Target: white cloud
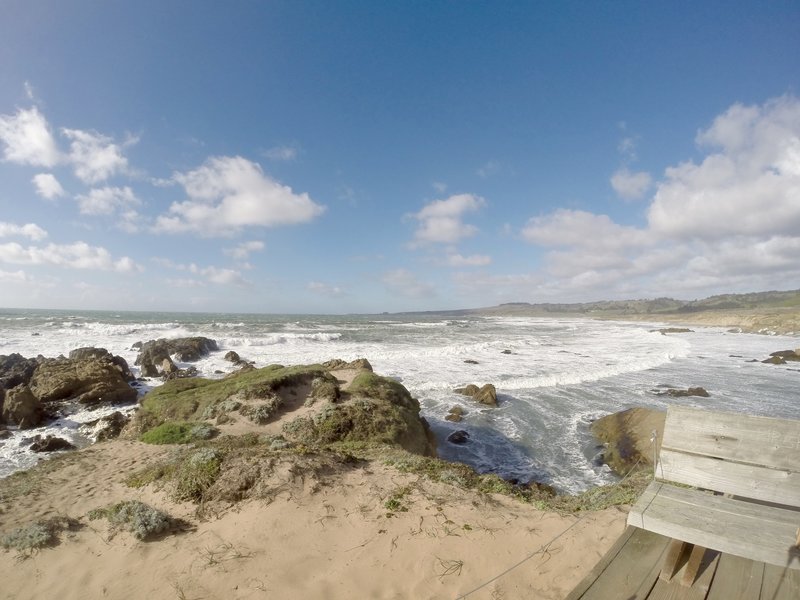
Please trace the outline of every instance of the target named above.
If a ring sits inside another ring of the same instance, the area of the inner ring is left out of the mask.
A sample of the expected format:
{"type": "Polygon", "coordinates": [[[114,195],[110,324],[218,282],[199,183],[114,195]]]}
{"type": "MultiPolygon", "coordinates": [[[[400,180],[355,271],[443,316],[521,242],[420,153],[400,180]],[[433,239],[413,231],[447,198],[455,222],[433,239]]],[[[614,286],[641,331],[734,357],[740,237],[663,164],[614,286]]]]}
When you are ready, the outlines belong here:
{"type": "Polygon", "coordinates": [[[291,161],[296,159],[298,154],[297,148],[293,146],[287,146],[277,146],[269,149],[264,152],[264,156],[270,160],[281,161],[291,161]]]}
{"type": "Polygon", "coordinates": [[[32,182],[36,189],[36,193],[40,196],[48,200],[52,200],[62,196],[65,194],[64,190],[60,183],[55,176],[49,173],[39,173],[32,178],[32,182]]]}
{"type": "Polygon", "coordinates": [[[464,238],[474,235],[479,230],[474,226],[463,222],[462,218],[465,213],[476,211],[487,203],[479,196],[468,194],[458,194],[442,200],[434,200],[413,216],[419,223],[411,246],[417,246],[429,243],[454,243],[464,238]]]}
{"type": "Polygon", "coordinates": [[[196,232],[206,236],[228,235],[247,227],[259,226],[269,227],[307,222],[324,213],[325,207],[317,204],[306,194],[295,194],[290,187],[283,185],[264,174],[259,165],[241,157],[215,157],[207,160],[204,165],[190,172],[174,174],[173,179],[182,185],[190,199],[172,204],[168,214],[158,217],[155,229],[160,232],[174,233],[183,232],[196,232]]]}
{"type": "MultiPolygon", "coordinates": [[[[126,172],[128,167],[128,160],[122,153],[122,147],[114,143],[112,138],[93,131],[85,131],[74,129],[62,128],[61,133],[71,140],[69,158],[74,167],[75,174],[83,183],[94,184],[103,181],[116,174],[126,172]]],[[[127,143],[135,143],[136,139],[132,139],[127,143]]]]}
{"type": "Polygon", "coordinates": [[[382,281],[390,292],[397,295],[414,298],[428,298],[436,295],[435,289],[433,285],[419,280],[414,274],[407,270],[402,268],[383,273],[382,281]]]}
{"type": "Polygon", "coordinates": [[[490,256],[484,255],[479,255],[463,256],[457,253],[452,253],[447,255],[442,264],[447,266],[459,268],[462,267],[469,267],[486,266],[491,264],[492,260],[490,256]]]}
{"type": "Polygon", "coordinates": [[[627,167],[623,167],[613,174],[610,180],[611,185],[617,194],[622,198],[626,200],[634,200],[641,199],[651,187],[652,183],[652,178],[648,172],[631,172],[627,167]]]}
{"type": "Polygon", "coordinates": [[[648,214],[649,225],[653,230],[675,237],[719,238],[734,235],[797,234],[800,230],[800,100],[786,95],[759,106],[735,105],[716,119],[710,128],[697,134],[697,143],[720,151],[708,155],[701,163],[687,162],[667,169],[664,180],[659,184],[648,214]]]}
{"type": "Polygon", "coordinates": [[[579,299],[659,296],[695,297],[717,293],[763,289],[784,289],[800,280],[800,100],[786,95],[757,106],[734,105],[698,134],[696,140],[705,157],[699,162],[685,162],[666,169],[650,205],[645,227],[622,226],[605,215],[564,209],[530,220],[522,232],[523,239],[549,249],[545,256],[545,281],[530,287],[529,296],[579,299]]]}
{"type": "Polygon", "coordinates": [[[317,294],[328,297],[337,298],[347,295],[343,288],[322,282],[312,281],[307,286],[308,290],[317,294]]]}
{"type": "Polygon", "coordinates": [[[265,244],[261,241],[254,240],[243,242],[232,248],[227,248],[223,249],[223,253],[227,256],[229,256],[237,260],[243,261],[248,259],[251,253],[261,251],[265,248],[265,244]]]}
{"type": "Polygon", "coordinates": [[[128,211],[133,207],[137,207],[141,205],[141,200],[136,197],[132,189],[126,186],[122,188],[116,187],[107,187],[91,189],[88,194],[76,196],[81,214],[92,215],[111,215],[119,211],[124,212],[128,211]]]}
{"type": "Polygon", "coordinates": [[[140,271],[141,269],[131,258],[125,257],[115,260],[107,250],[101,247],[95,247],[82,242],[65,245],[50,244],[44,247],[32,246],[24,247],[17,243],[0,244],[0,262],[25,265],[47,265],[78,269],[104,270],[122,272],[140,271]]]}
{"type": "Polygon", "coordinates": [[[5,237],[18,236],[27,237],[34,241],[40,241],[48,236],[47,232],[36,224],[30,223],[20,226],[15,224],[4,222],[0,222],[0,238],[5,237]]]}
{"type": "Polygon", "coordinates": [[[560,209],[551,214],[530,219],[526,226],[522,231],[522,236],[526,241],[544,246],[572,246],[596,248],[617,249],[627,247],[645,246],[653,241],[653,235],[644,230],[615,224],[607,215],[600,215],[578,210],[560,209]]]}
{"type": "Polygon", "coordinates": [[[61,158],[49,126],[45,118],[35,106],[26,110],[21,108],[15,115],[0,115],[0,140],[4,144],[3,155],[6,161],[24,165],[47,167],[52,167],[59,163],[61,158]]]}

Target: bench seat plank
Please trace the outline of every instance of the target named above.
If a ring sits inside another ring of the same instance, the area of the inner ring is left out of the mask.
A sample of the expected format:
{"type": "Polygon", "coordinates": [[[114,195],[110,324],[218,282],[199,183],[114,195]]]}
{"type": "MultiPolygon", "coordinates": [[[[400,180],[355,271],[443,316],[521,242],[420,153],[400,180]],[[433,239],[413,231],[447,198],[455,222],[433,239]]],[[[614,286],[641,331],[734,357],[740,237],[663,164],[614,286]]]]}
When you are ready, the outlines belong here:
{"type": "Polygon", "coordinates": [[[668,448],[665,443],[661,450],[659,464],[656,473],[658,478],[752,499],[793,506],[800,504],[800,456],[794,470],[769,468],[758,465],[722,460],[712,457],[685,453],[668,448]]]}
{"type": "Polygon", "coordinates": [[[800,555],[795,549],[796,531],[800,524],[800,511],[757,504],[713,495],[698,490],[675,487],[662,482],[652,482],[629,513],[628,524],[704,547],[768,563],[800,569],[800,555]]]}
{"type": "Polygon", "coordinates": [[[728,461],[760,465],[774,469],[796,472],[800,469],[800,421],[714,411],[678,406],[669,406],[664,432],[663,447],[722,459],[728,461]]]}

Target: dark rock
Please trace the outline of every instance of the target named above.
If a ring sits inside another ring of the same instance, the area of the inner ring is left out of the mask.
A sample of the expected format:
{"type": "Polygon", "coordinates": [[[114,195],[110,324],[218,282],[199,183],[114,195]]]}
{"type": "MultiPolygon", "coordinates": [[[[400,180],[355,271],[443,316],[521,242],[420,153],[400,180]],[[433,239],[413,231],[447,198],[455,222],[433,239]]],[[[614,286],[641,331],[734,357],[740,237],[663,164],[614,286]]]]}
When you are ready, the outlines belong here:
{"type": "Polygon", "coordinates": [[[468,432],[463,430],[458,430],[447,436],[447,441],[456,444],[466,444],[470,436],[468,432]]]}
{"type": "Polygon", "coordinates": [[[125,426],[131,419],[118,411],[107,416],[102,418],[98,422],[96,440],[99,442],[114,439],[118,437],[125,426]]]}
{"type": "Polygon", "coordinates": [[[32,358],[25,358],[18,353],[14,353],[9,355],[0,355],[0,388],[10,389],[19,385],[28,384],[39,361],[32,358]]]}
{"type": "Polygon", "coordinates": [[[780,365],[787,364],[787,361],[783,358],[779,356],[771,356],[771,357],[760,362],[767,364],[769,364],[780,365]]]}
{"type": "Polygon", "coordinates": [[[101,358],[110,356],[110,353],[105,348],[85,347],[75,349],[69,352],[68,358],[73,360],[95,358],[101,358]]]}
{"type": "Polygon", "coordinates": [[[43,437],[38,435],[34,437],[34,441],[30,448],[33,452],[50,452],[64,450],[73,450],[77,448],[67,440],[50,435],[43,437]]]}
{"type": "Polygon", "coordinates": [[[465,359],[463,362],[467,364],[479,364],[479,362],[473,359],[465,359]]]}
{"type": "Polygon", "coordinates": [[[234,351],[228,351],[224,356],[224,360],[234,363],[237,363],[241,361],[241,359],[239,355],[234,351]]]}
{"type": "Polygon", "coordinates": [[[501,354],[509,355],[513,354],[511,350],[506,349],[502,351],[501,354]]]}
{"type": "Polygon", "coordinates": [[[800,361],[800,353],[795,350],[785,350],[781,351],[770,353],[770,357],[779,357],[786,361],[800,361]]]}
{"type": "Polygon", "coordinates": [[[681,333],[693,333],[694,331],[688,328],[684,328],[668,327],[670,328],[665,328],[650,330],[650,332],[657,332],[663,335],[681,333]]]}
{"type": "Polygon", "coordinates": [[[5,429],[0,429],[0,440],[11,438],[13,434],[9,430],[5,429]]]}
{"type": "Polygon", "coordinates": [[[54,359],[45,359],[36,369],[30,382],[30,388],[34,395],[42,402],[61,400],[75,400],[84,404],[91,404],[100,402],[115,403],[128,403],[136,401],[137,393],[127,382],[117,365],[109,357],[77,360],[64,358],[54,359]]]}
{"type": "Polygon", "coordinates": [[[352,369],[360,370],[363,369],[373,372],[372,366],[366,358],[360,358],[349,362],[339,359],[333,359],[322,363],[323,367],[329,370],[352,369]]]}
{"type": "Polygon", "coordinates": [[[662,391],[657,392],[657,395],[663,396],[665,395],[671,397],[687,397],[691,396],[702,397],[708,397],[711,395],[702,387],[691,387],[685,390],[672,388],[662,391]]]}
{"type": "Polygon", "coordinates": [[[174,355],[177,360],[183,362],[193,362],[209,354],[209,352],[219,350],[216,341],[206,337],[189,337],[191,338],[164,339],[152,340],[142,344],[138,355],[135,364],[141,367],[142,374],[147,377],[157,377],[165,374],[163,368],[165,359],[172,363],[171,355],[174,355]]]}
{"type": "Polygon", "coordinates": [[[20,385],[16,387],[6,391],[5,400],[2,407],[2,417],[5,422],[18,425],[20,429],[28,429],[36,427],[41,423],[45,416],[45,412],[40,402],[26,385],[20,385]]]}

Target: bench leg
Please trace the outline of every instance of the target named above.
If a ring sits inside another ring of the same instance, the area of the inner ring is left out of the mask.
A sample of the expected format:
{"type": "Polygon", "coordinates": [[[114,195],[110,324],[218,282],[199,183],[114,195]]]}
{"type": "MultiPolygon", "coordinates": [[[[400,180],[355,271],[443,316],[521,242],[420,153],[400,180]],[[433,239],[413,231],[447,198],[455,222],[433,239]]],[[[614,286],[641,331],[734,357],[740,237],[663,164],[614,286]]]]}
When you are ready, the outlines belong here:
{"type": "Polygon", "coordinates": [[[669,582],[681,567],[683,557],[691,550],[692,545],[680,540],[673,539],[670,544],[659,578],[664,581],[669,582]]]}
{"type": "Polygon", "coordinates": [[[687,587],[691,587],[696,578],[706,551],[705,548],[698,546],[693,546],[690,556],[680,584],[687,587]]]}

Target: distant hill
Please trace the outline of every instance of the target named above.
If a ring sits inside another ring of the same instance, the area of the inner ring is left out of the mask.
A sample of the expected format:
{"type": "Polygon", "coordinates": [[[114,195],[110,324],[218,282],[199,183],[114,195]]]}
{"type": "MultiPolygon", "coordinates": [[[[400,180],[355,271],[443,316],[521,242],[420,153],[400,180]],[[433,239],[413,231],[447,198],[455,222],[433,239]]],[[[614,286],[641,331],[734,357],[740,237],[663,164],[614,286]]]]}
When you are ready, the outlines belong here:
{"type": "Polygon", "coordinates": [[[674,315],[724,310],[795,309],[800,308],[800,289],[790,291],[772,291],[738,294],[722,294],[699,300],[685,301],[666,298],[590,302],[586,303],[531,303],[519,302],[502,304],[498,306],[454,312],[465,314],[492,315],[516,315],[579,314],[590,316],[674,315]]]}

